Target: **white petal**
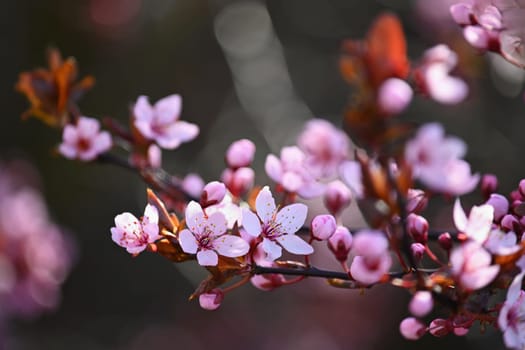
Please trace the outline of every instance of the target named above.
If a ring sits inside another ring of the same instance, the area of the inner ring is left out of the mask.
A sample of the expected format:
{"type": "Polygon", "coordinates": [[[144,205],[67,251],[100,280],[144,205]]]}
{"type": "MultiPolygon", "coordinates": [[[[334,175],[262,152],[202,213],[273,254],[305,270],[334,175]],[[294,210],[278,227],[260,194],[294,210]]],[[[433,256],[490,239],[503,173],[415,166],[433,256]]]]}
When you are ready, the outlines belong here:
{"type": "Polygon", "coordinates": [[[185,253],[194,254],[197,252],[198,246],[197,242],[194,236],[189,230],[185,229],[179,233],[179,238],[178,236],[179,243],[182,249],[185,253]]]}
{"type": "Polygon", "coordinates": [[[181,142],[187,142],[193,140],[199,133],[199,127],[195,124],[183,121],[179,121],[169,126],[170,127],[166,131],[170,136],[177,139],[181,142]]]}
{"type": "Polygon", "coordinates": [[[242,220],[243,226],[246,232],[250,235],[254,237],[258,237],[261,233],[262,228],[261,227],[259,219],[256,214],[255,214],[247,208],[243,208],[242,215],[242,220]]]}
{"type": "Polygon", "coordinates": [[[294,235],[284,235],[277,238],[278,242],[289,252],[295,254],[304,255],[308,255],[313,253],[313,247],[298,236],[294,235]]]}
{"type": "Polygon", "coordinates": [[[197,253],[197,258],[199,265],[204,266],[216,266],[218,263],[218,257],[217,253],[211,250],[202,250],[197,253]]]}
{"type": "Polygon", "coordinates": [[[148,204],[145,208],[143,220],[143,223],[151,223],[158,224],[159,218],[158,211],[156,207],[150,204],[148,204]]]}
{"type": "Polygon", "coordinates": [[[106,131],[104,131],[100,133],[94,138],[92,147],[94,148],[97,154],[103,153],[109,150],[112,146],[112,141],[110,133],[106,131]]]}
{"type": "Polygon", "coordinates": [[[191,201],[187,206],[185,211],[185,215],[186,225],[192,232],[197,233],[201,233],[204,227],[205,222],[204,213],[201,206],[196,201],[191,201]]]}
{"type": "Polygon", "coordinates": [[[271,221],[276,210],[275,201],[270,191],[268,186],[264,186],[257,196],[256,201],[256,205],[257,213],[259,217],[263,223],[267,223],[271,221]]]}
{"type": "Polygon", "coordinates": [[[522,286],[522,282],[524,275],[525,277],[525,272],[522,272],[517,275],[516,275],[508,289],[506,302],[511,304],[515,302],[518,298],[520,294],[522,286]]]}
{"type": "Polygon", "coordinates": [[[213,236],[219,236],[224,234],[227,230],[227,222],[225,216],[220,212],[216,212],[212,214],[211,214],[206,221],[206,226],[211,232],[213,236]]]}
{"type": "Polygon", "coordinates": [[[136,234],[138,235],[141,231],[141,227],[138,219],[133,215],[130,213],[126,212],[116,216],[114,221],[117,228],[119,228],[129,234],[136,234]]]}
{"type": "Polygon", "coordinates": [[[459,198],[457,198],[454,205],[453,212],[453,217],[456,228],[460,231],[464,231],[466,229],[468,220],[466,214],[463,209],[459,198]]]}
{"type": "Polygon", "coordinates": [[[267,256],[267,259],[272,261],[282,256],[282,249],[279,245],[272,241],[268,239],[264,238],[262,243],[262,247],[267,256]]]}
{"type": "Polygon", "coordinates": [[[307,206],[301,203],[296,203],[284,207],[278,212],[276,217],[276,221],[281,227],[280,231],[283,233],[293,234],[299,230],[303,225],[306,219],[308,209],[307,206]]]}
{"type": "Polygon", "coordinates": [[[99,121],[93,118],[85,117],[80,117],[78,121],[77,128],[78,136],[82,138],[89,139],[91,139],[97,135],[100,128],[100,124],[99,121]]]}
{"type": "Polygon", "coordinates": [[[135,117],[136,120],[144,121],[148,123],[148,124],[152,122],[153,116],[153,109],[148,100],[147,96],[139,96],[133,108],[133,113],[135,117]]]}
{"type": "Polygon", "coordinates": [[[228,257],[237,257],[242,256],[248,253],[249,249],[249,245],[246,241],[241,238],[237,236],[229,235],[224,235],[217,238],[212,242],[217,252],[221,255],[228,257]]]}
{"type": "Polygon", "coordinates": [[[179,117],[182,107],[182,100],[180,95],[174,94],[163,98],[156,102],[154,107],[155,115],[156,119],[159,124],[168,124],[176,121],[179,117]]]}
{"type": "Polygon", "coordinates": [[[63,134],[63,142],[72,145],[77,143],[78,138],[78,134],[76,128],[72,125],[69,124],[64,127],[63,134]]]}

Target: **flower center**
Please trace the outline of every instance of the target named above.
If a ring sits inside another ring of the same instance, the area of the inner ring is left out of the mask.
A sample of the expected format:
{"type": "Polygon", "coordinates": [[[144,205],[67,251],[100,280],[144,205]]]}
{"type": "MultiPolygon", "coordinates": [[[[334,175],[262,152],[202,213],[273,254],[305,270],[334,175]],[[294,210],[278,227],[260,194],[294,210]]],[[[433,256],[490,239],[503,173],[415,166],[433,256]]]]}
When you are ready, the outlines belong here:
{"type": "Polygon", "coordinates": [[[279,237],[283,234],[281,227],[281,224],[278,223],[274,221],[271,221],[263,227],[262,234],[264,237],[270,239],[270,240],[274,240],[279,237]]]}
{"type": "Polygon", "coordinates": [[[197,237],[197,241],[200,249],[212,249],[212,241],[211,232],[207,231],[206,231],[197,237]]]}

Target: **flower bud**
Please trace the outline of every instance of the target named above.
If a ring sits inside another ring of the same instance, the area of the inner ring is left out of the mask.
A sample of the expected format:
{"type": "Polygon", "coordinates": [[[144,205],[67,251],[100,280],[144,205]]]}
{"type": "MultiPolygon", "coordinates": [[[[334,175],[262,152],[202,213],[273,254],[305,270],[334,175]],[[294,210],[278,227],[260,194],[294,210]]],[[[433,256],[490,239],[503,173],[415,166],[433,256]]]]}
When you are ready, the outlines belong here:
{"type": "Polygon", "coordinates": [[[201,196],[204,185],[204,182],[200,176],[196,174],[191,173],[191,174],[186,175],[182,182],[182,187],[184,191],[194,198],[198,198],[201,196]]]}
{"type": "Polygon", "coordinates": [[[414,295],[410,302],[409,307],[409,311],[415,316],[419,317],[423,317],[427,315],[431,311],[433,307],[433,300],[431,292],[427,291],[417,291],[414,295]]]}
{"type": "Polygon", "coordinates": [[[428,199],[424,191],[417,189],[409,189],[408,191],[406,208],[409,213],[418,213],[425,209],[428,203],[428,199]]]}
{"type": "Polygon", "coordinates": [[[160,168],[162,164],[162,151],[160,147],[159,147],[155,144],[151,144],[148,148],[147,153],[147,157],[149,165],[154,168],[160,168]]]}
{"type": "Polygon", "coordinates": [[[225,169],[221,176],[221,180],[226,184],[226,186],[233,196],[238,197],[246,193],[249,189],[253,187],[254,180],[255,174],[253,169],[246,167],[242,167],[235,170],[229,169],[225,169]]]}
{"type": "Polygon", "coordinates": [[[379,231],[371,230],[363,230],[357,234],[355,238],[353,243],[354,247],[354,252],[356,255],[363,256],[369,258],[378,258],[386,253],[388,249],[388,241],[383,232],[379,231]]]}
{"type": "Polygon", "coordinates": [[[522,198],[525,198],[525,179],[522,179],[519,183],[518,190],[522,198]]]}
{"type": "Polygon", "coordinates": [[[490,36],[488,32],[483,28],[479,26],[466,26],[463,30],[463,35],[466,40],[474,47],[481,50],[486,50],[489,48],[490,36]]]}
{"type": "Polygon", "coordinates": [[[283,285],[287,281],[282,274],[266,274],[264,275],[254,275],[250,280],[253,285],[257,288],[264,291],[270,291],[283,285]]]}
{"type": "Polygon", "coordinates": [[[514,215],[508,214],[502,218],[501,223],[501,227],[506,231],[519,231],[521,225],[520,224],[518,220],[514,215]]]}
{"type": "Polygon", "coordinates": [[[200,200],[202,207],[205,207],[219,203],[223,200],[226,193],[226,186],[221,182],[216,181],[212,181],[204,186],[201,196],[201,200],[200,200]]]}
{"type": "Polygon", "coordinates": [[[449,320],[437,318],[431,322],[429,327],[429,331],[433,336],[438,337],[442,337],[450,333],[453,329],[452,324],[449,320]]]}
{"type": "Polygon", "coordinates": [[[312,221],[311,225],[311,229],[312,235],[315,239],[320,240],[320,241],[329,239],[333,235],[337,228],[337,224],[335,218],[331,215],[317,215],[312,221]]]}
{"type": "Polygon", "coordinates": [[[326,207],[332,215],[337,215],[344,209],[350,205],[352,197],[350,189],[340,181],[336,180],[328,184],[325,191],[324,198],[324,203],[326,207]]]}
{"type": "Polygon", "coordinates": [[[498,180],[495,174],[484,174],[481,179],[480,184],[480,188],[484,198],[489,198],[489,196],[497,190],[498,186],[498,180]]]}
{"type": "Polygon", "coordinates": [[[461,2],[459,3],[453,4],[450,8],[450,13],[455,22],[461,25],[467,25],[472,23],[471,20],[472,6],[473,5],[461,2]]]}
{"type": "Polygon", "coordinates": [[[402,112],[411,102],[413,95],[412,89],[408,83],[398,78],[389,78],[379,87],[377,101],[379,107],[382,112],[388,115],[396,115],[402,112]]]}
{"type": "Polygon", "coordinates": [[[501,220],[504,215],[508,213],[509,209],[509,203],[507,199],[503,196],[499,194],[494,193],[490,195],[490,196],[486,203],[487,204],[491,205],[494,209],[494,220],[497,221],[501,220]]]}
{"type": "Polygon", "coordinates": [[[424,324],[420,321],[413,317],[408,317],[403,320],[400,324],[400,332],[402,336],[409,340],[416,340],[422,337],[426,332],[426,328],[424,324]]]}
{"type": "Polygon", "coordinates": [[[438,238],[438,242],[442,249],[449,252],[453,245],[453,241],[451,235],[447,232],[440,234],[438,238]]]}
{"type": "Polygon", "coordinates": [[[428,240],[428,233],[429,225],[427,220],[423,217],[412,213],[408,215],[407,220],[407,229],[409,233],[415,241],[419,243],[426,244],[428,240]]]}
{"type": "Polygon", "coordinates": [[[350,250],[352,246],[352,235],[346,227],[342,226],[338,226],[335,231],[333,235],[328,239],[328,247],[332,252],[335,256],[338,261],[343,262],[347,260],[350,250]]]}
{"type": "Polygon", "coordinates": [[[232,143],[227,149],[225,159],[228,166],[235,169],[237,168],[249,166],[253,160],[256,148],[255,144],[251,141],[247,139],[242,139],[232,143]]]}
{"type": "Polygon", "coordinates": [[[411,245],[411,251],[413,256],[418,263],[423,257],[425,252],[425,247],[423,244],[419,243],[414,243],[412,244],[411,245]]]}
{"type": "Polygon", "coordinates": [[[204,293],[199,296],[199,303],[202,308],[206,310],[215,310],[220,307],[221,304],[224,298],[224,293],[219,289],[214,289],[206,293],[204,293]]]}

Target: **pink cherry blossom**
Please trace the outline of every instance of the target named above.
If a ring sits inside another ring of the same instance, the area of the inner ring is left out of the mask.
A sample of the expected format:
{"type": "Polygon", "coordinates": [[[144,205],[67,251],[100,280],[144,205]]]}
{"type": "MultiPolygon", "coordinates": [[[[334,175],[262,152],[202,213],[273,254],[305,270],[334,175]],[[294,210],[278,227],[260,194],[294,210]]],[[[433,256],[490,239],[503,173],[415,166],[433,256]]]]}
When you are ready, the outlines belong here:
{"type": "Polygon", "coordinates": [[[282,247],[292,254],[308,255],[313,253],[313,247],[294,234],[303,226],[306,219],[307,211],[307,206],[301,203],[297,203],[286,206],[277,211],[274,199],[267,185],[258,194],[256,200],[256,206],[257,214],[247,209],[243,209],[243,226],[247,233],[255,237],[262,236],[263,240],[261,244],[264,251],[267,255],[267,260],[274,260],[278,258],[282,255],[282,247]]]}
{"type": "Polygon", "coordinates": [[[466,290],[472,291],[480,289],[492,282],[499,272],[500,266],[498,265],[490,265],[492,259],[490,254],[476,241],[468,241],[452,251],[450,258],[452,273],[457,279],[460,286],[466,290]]]}
{"type": "Polygon", "coordinates": [[[388,251],[388,242],[384,234],[380,231],[366,230],[358,233],[353,241],[353,251],[355,255],[350,268],[351,274],[354,279],[361,283],[368,285],[378,282],[384,274],[388,272],[392,264],[392,259],[388,251]]]}
{"type": "Polygon", "coordinates": [[[63,131],[63,140],[58,149],[63,156],[69,159],[79,159],[83,161],[90,161],[95,159],[99,155],[109,150],[112,146],[112,141],[109,132],[105,131],[100,131],[100,124],[98,120],[86,117],[79,117],[76,125],[66,125],[63,131]]]}
{"type": "Polygon", "coordinates": [[[445,104],[456,104],[464,100],[468,93],[468,87],[462,79],[448,75],[453,70],[457,63],[457,55],[445,45],[441,44],[434,47],[426,51],[420,64],[416,69],[416,80],[421,91],[436,101],[445,104]]]}
{"type": "Polygon", "coordinates": [[[149,204],[145,207],[144,215],[140,221],[132,214],[128,212],[120,214],[115,217],[115,227],[111,227],[112,240],[120,246],[125,248],[131,254],[138,254],[144,250],[149,244],[153,243],[160,238],[158,222],[159,222],[158,209],[149,204]]]}
{"type": "Polygon", "coordinates": [[[441,125],[436,123],[431,123],[423,126],[419,129],[415,137],[407,143],[405,150],[405,159],[412,166],[414,175],[432,190],[455,195],[459,195],[467,193],[473,190],[479,181],[479,174],[471,175],[469,164],[459,158],[465,155],[466,149],[465,143],[456,137],[444,137],[444,131],[441,125]]]}
{"type": "Polygon", "coordinates": [[[187,229],[182,230],[179,234],[179,242],[183,251],[190,254],[197,254],[198,263],[202,266],[216,266],[218,263],[218,255],[229,257],[239,257],[245,255],[249,250],[249,246],[247,242],[238,236],[227,234],[228,224],[224,215],[218,211],[208,215],[205,214],[202,208],[197,202],[191,201],[187,206],[185,214],[187,229]]]}
{"type": "Polygon", "coordinates": [[[199,134],[199,129],[197,125],[179,120],[182,103],[180,95],[170,95],[157,101],[153,107],[146,96],[140,96],[135,104],[133,108],[134,120],[134,125],[137,129],[146,139],[154,141],[161,147],[167,149],[175,149],[182,143],[193,140],[199,134]]]}
{"type": "Polygon", "coordinates": [[[191,174],[186,175],[182,181],[181,185],[184,191],[194,198],[199,198],[205,185],[204,181],[199,175],[194,173],[189,173],[191,174]]]}
{"type": "Polygon", "coordinates": [[[265,169],[269,177],[283,187],[287,191],[293,193],[297,193],[304,198],[311,198],[321,195],[323,191],[323,187],[313,176],[306,166],[306,155],[296,146],[285,147],[281,150],[280,159],[272,154],[267,156],[265,164],[265,169]]]}
{"type": "Polygon", "coordinates": [[[202,308],[206,310],[211,310],[209,311],[215,310],[219,308],[224,298],[224,294],[222,290],[215,288],[217,289],[214,289],[209,292],[199,295],[199,303],[202,308]]]}
{"type": "Polygon", "coordinates": [[[203,207],[208,207],[206,206],[217,204],[223,200],[226,194],[226,187],[223,182],[216,181],[212,181],[205,185],[202,191],[201,198],[200,202],[203,207]]]}
{"type": "Polygon", "coordinates": [[[328,121],[321,119],[313,119],[307,122],[297,141],[298,146],[305,153],[305,166],[317,176],[322,177],[332,177],[336,172],[339,165],[348,158],[350,142],[346,134],[341,130],[335,127],[328,121]]]}
{"type": "Polygon", "coordinates": [[[335,218],[331,215],[317,215],[312,221],[311,225],[311,229],[312,235],[315,239],[320,240],[326,240],[330,238],[336,231],[337,225],[335,218]]]}
{"type": "Polygon", "coordinates": [[[242,168],[233,169],[229,168],[225,169],[221,175],[221,179],[225,184],[228,189],[234,196],[238,197],[242,195],[252,188],[254,183],[255,173],[253,169],[248,167],[240,167],[242,168]]]}
{"type": "Polygon", "coordinates": [[[522,290],[522,282],[525,275],[524,266],[525,258],[523,257],[516,263],[521,270],[521,272],[515,276],[507,292],[507,297],[500,311],[498,319],[498,324],[503,334],[505,345],[508,347],[516,350],[525,348],[525,291],[522,290]]]}
{"type": "Polygon", "coordinates": [[[494,216],[494,210],[493,206],[487,204],[479,206],[472,207],[468,219],[465,213],[458,198],[454,205],[453,217],[457,229],[466,234],[466,236],[482,245],[487,239],[491,230],[494,216]]]}
{"type": "Polygon", "coordinates": [[[227,222],[228,229],[232,229],[236,223],[239,227],[242,223],[242,213],[241,209],[238,205],[233,202],[231,195],[226,194],[220,203],[215,204],[210,206],[206,208],[206,214],[209,216],[215,212],[219,212],[223,214],[227,222]]]}
{"type": "Polygon", "coordinates": [[[250,165],[253,160],[256,149],[255,144],[251,141],[247,139],[242,139],[232,143],[227,149],[225,158],[227,163],[230,168],[235,168],[246,167],[250,165]]]}

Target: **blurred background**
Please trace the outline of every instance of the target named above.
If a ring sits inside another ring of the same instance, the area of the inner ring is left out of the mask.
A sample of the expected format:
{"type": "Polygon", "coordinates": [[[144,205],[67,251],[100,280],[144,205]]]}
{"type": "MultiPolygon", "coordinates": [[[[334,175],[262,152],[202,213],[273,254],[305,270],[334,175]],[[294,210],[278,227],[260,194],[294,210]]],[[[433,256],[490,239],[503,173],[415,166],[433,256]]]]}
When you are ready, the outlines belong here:
{"type": "MultiPolygon", "coordinates": [[[[70,232],[78,246],[78,259],[63,288],[62,301],[57,311],[34,319],[11,322],[7,337],[9,349],[327,349],[437,349],[446,346],[468,349],[503,349],[499,333],[488,330],[484,335],[474,329],[467,337],[434,338],[428,335],[416,343],[402,340],[397,325],[407,314],[408,293],[386,286],[361,292],[331,289],[316,279],[267,293],[248,286],[229,294],[220,309],[211,313],[186,300],[202,276],[195,276],[191,267],[178,269],[159,256],[145,253],[134,259],[111,241],[109,229],[116,214],[126,211],[141,215],[145,201],[145,186],[134,174],[109,166],[74,163],[53,155],[53,150],[62,135],[34,119],[22,122],[19,117],[29,104],[13,90],[19,72],[45,66],[45,49],[56,45],[64,55],[77,57],[81,76],[91,74],[97,78],[96,86],[79,104],[84,115],[95,117],[111,116],[125,123],[129,117],[129,107],[141,93],[153,100],[175,93],[183,95],[183,119],[200,125],[202,134],[194,141],[164,155],[163,165],[174,173],[198,172],[208,181],[218,178],[223,167],[223,152],[232,141],[246,136],[258,144],[255,166],[258,180],[265,181],[264,156],[294,142],[303,122],[315,116],[329,119],[338,125],[352,89],[341,79],[338,68],[339,49],[343,38],[362,38],[375,15],[387,10],[400,15],[408,38],[410,56],[415,59],[427,48],[443,41],[459,50],[462,61],[458,71],[470,84],[470,98],[456,107],[442,106],[419,97],[402,118],[418,122],[438,121],[469,144],[468,158],[476,172],[493,172],[500,177],[502,193],[508,193],[525,173],[522,151],[525,147],[525,109],[522,95],[523,73],[497,58],[478,57],[463,41],[460,30],[448,19],[447,0],[396,1],[302,0],[234,1],[222,0],[22,0],[4,1],[0,17],[0,86],[3,105],[0,144],[1,157],[22,157],[33,163],[42,176],[42,187],[53,218],[70,232]]],[[[450,204],[434,214],[450,224],[450,204]]],[[[478,194],[465,199],[467,205],[481,200],[478,194]]]]}

